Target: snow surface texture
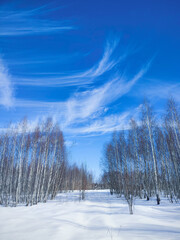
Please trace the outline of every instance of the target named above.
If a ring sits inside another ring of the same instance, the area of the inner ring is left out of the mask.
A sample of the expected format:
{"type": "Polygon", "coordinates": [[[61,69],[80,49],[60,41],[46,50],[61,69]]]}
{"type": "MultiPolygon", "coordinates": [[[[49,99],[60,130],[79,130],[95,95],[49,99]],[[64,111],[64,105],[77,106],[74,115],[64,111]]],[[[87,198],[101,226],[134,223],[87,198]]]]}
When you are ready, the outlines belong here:
{"type": "Polygon", "coordinates": [[[134,215],[129,214],[128,206],[125,200],[110,195],[108,190],[104,191],[86,191],[86,201],[79,201],[79,192],[63,193],[58,195],[55,200],[29,207],[22,206],[14,207],[0,207],[0,240],[56,240],[90,240],[132,239],[158,239],[168,239],[172,240],[176,239],[180,240],[180,204],[171,204],[168,200],[162,199],[160,206],[157,206],[155,199],[149,201],[136,199],[134,209],[134,215]]]}

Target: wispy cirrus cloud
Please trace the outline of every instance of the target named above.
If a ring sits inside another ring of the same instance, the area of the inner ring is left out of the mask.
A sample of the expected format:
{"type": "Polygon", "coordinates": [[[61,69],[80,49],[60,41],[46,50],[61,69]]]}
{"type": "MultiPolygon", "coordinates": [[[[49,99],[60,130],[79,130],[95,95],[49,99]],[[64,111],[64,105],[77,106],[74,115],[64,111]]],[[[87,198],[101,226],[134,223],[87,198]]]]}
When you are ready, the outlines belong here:
{"type": "Polygon", "coordinates": [[[97,77],[101,75],[105,72],[110,70],[119,62],[127,56],[127,53],[126,53],[119,57],[115,59],[113,58],[112,57],[113,54],[115,49],[117,48],[119,42],[119,38],[111,38],[113,39],[108,39],[108,41],[106,43],[105,48],[102,59],[94,66],[90,69],[81,74],[80,76],[85,77],[97,77]]]}
{"type": "Polygon", "coordinates": [[[94,136],[109,133],[114,131],[125,130],[129,129],[130,128],[130,124],[129,123],[131,118],[136,119],[138,119],[139,114],[141,110],[141,105],[139,105],[139,106],[133,109],[133,108],[129,110],[122,113],[118,113],[100,117],[100,118],[90,122],[90,123],[83,126],[78,126],[75,128],[71,128],[70,126],[67,130],[68,133],[74,134],[78,134],[86,136],[94,136]]]}
{"type": "Polygon", "coordinates": [[[23,108],[43,108],[47,109],[47,110],[52,108],[59,107],[59,108],[64,106],[63,102],[54,102],[38,101],[28,100],[22,99],[24,100],[18,99],[16,99],[14,103],[15,108],[16,107],[23,108]]]}
{"type": "MultiPolygon", "coordinates": [[[[148,98],[153,99],[167,99],[171,96],[178,102],[180,102],[180,94],[179,96],[180,89],[180,85],[179,83],[175,84],[169,83],[164,83],[164,82],[159,80],[158,82],[159,83],[154,86],[153,84],[144,90],[144,92],[148,98]]],[[[153,80],[152,82],[154,82],[153,80]]]]}
{"type": "Polygon", "coordinates": [[[0,9],[0,36],[11,36],[30,35],[34,35],[48,33],[54,33],[67,30],[75,29],[75,27],[70,25],[67,21],[58,21],[47,19],[45,18],[45,14],[48,12],[43,9],[47,6],[45,6],[30,10],[12,10],[0,9]]]}
{"type": "Polygon", "coordinates": [[[122,61],[128,56],[129,52],[125,51],[121,56],[115,56],[115,50],[117,49],[119,42],[119,38],[115,38],[108,39],[105,45],[104,52],[102,58],[93,66],[89,69],[82,71],[83,70],[77,71],[75,72],[77,73],[66,74],[68,75],[57,73],[39,73],[33,77],[28,78],[24,77],[14,77],[13,81],[16,85],[27,86],[44,86],[53,87],[72,86],[76,86],[87,85],[94,82],[95,79],[101,76],[107,72],[112,70],[116,65],[122,61]]]}
{"type": "Polygon", "coordinates": [[[117,77],[98,88],[93,89],[89,91],[87,91],[81,92],[76,94],[66,102],[67,108],[67,115],[66,120],[67,118],[67,124],[70,124],[78,121],[78,119],[81,121],[86,121],[90,118],[95,120],[96,116],[104,112],[107,108],[109,104],[111,104],[118,99],[119,99],[124,95],[128,93],[135,84],[147,71],[150,65],[150,63],[149,63],[141,69],[136,75],[129,80],[126,80],[122,77],[117,77]]]}
{"type": "Polygon", "coordinates": [[[79,134],[101,133],[109,132],[115,129],[119,130],[124,124],[125,120],[129,117],[130,113],[126,112],[118,115],[118,114],[108,116],[106,113],[109,105],[129,92],[138,80],[145,74],[149,67],[149,64],[147,64],[133,77],[129,79],[126,79],[123,77],[118,76],[97,88],[97,87],[92,89],[76,93],[66,101],[56,102],[44,102],[36,101],[16,100],[15,107],[33,108],[40,109],[46,114],[55,116],[56,119],[61,122],[61,126],[63,127],[64,131],[75,133],[79,130],[79,134]]]}
{"type": "MultiPolygon", "coordinates": [[[[118,64],[129,56],[130,51],[125,50],[119,57],[119,38],[111,36],[105,44],[104,51],[101,59],[95,64],[91,68],[66,75],[62,74],[58,76],[53,74],[47,76],[39,73],[40,77],[24,78],[17,78],[13,77],[13,83],[17,86],[37,86],[42,87],[46,86],[51,87],[74,86],[83,86],[84,90],[76,88],[73,90],[79,92],[72,93],[68,100],[64,101],[63,100],[55,102],[43,101],[35,101],[15,98],[14,105],[17,109],[24,109],[26,113],[28,109],[33,111],[37,114],[49,116],[53,116],[60,121],[65,132],[74,129],[74,134],[78,129],[80,134],[101,133],[111,131],[115,129],[119,129],[121,120],[126,119],[130,113],[121,113],[119,118],[117,114],[108,116],[107,110],[111,104],[118,100],[129,92],[140,78],[146,73],[150,65],[151,61],[140,69],[134,76],[127,74],[123,74],[118,68],[118,64]],[[96,84],[96,80],[103,75],[103,85],[101,80],[96,84]]],[[[30,12],[28,16],[34,16],[34,12],[30,12]]]]}
{"type": "Polygon", "coordinates": [[[125,129],[129,127],[128,122],[130,115],[131,117],[131,113],[132,112],[128,111],[121,114],[115,114],[103,117],[95,120],[89,124],[81,127],[71,128],[70,126],[67,131],[72,133],[75,134],[81,134],[85,135],[90,134],[102,134],[110,132],[112,132],[115,130],[120,130],[125,129]]]}
{"type": "Polygon", "coordinates": [[[8,69],[5,65],[2,59],[0,57],[0,105],[2,105],[6,107],[11,107],[14,103],[13,90],[13,86],[11,81],[11,77],[9,73],[8,74],[8,69]]]}

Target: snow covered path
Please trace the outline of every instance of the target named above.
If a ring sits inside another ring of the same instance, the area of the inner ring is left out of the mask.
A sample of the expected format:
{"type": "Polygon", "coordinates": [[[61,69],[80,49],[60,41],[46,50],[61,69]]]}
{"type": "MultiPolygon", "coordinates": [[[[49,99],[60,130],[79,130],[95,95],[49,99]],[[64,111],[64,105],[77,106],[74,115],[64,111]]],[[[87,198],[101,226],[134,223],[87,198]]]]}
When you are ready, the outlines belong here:
{"type": "Polygon", "coordinates": [[[43,203],[31,207],[19,206],[15,208],[7,207],[0,207],[0,240],[74,240],[91,240],[132,239],[167,239],[171,240],[180,239],[180,204],[171,204],[166,200],[162,200],[160,206],[157,206],[155,200],[152,200],[148,202],[144,200],[136,200],[134,210],[134,215],[129,215],[127,203],[122,200],[110,195],[108,191],[88,191],[86,194],[86,200],[79,202],[79,192],[59,194],[55,200],[43,204],[43,203]]]}

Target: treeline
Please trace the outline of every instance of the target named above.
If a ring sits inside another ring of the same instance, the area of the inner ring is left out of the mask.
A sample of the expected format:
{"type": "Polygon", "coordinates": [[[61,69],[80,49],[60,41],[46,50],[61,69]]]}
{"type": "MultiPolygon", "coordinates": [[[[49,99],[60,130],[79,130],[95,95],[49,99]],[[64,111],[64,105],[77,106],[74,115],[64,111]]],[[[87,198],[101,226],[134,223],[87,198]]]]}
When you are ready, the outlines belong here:
{"type": "Polygon", "coordinates": [[[114,192],[120,196],[123,195],[126,199],[130,208],[130,213],[132,213],[133,197],[146,198],[148,201],[151,196],[156,196],[157,204],[160,204],[160,195],[164,194],[171,202],[180,200],[180,117],[178,109],[173,99],[170,99],[167,104],[166,112],[158,122],[155,118],[151,105],[146,100],[142,106],[141,117],[137,123],[133,118],[130,122],[129,128],[130,129],[118,132],[114,132],[111,141],[105,146],[104,161],[104,174],[102,179],[106,187],[110,188],[112,193],[114,192]]]}
{"type": "Polygon", "coordinates": [[[62,187],[63,190],[70,190],[74,191],[75,190],[83,190],[81,191],[89,190],[93,188],[93,177],[92,173],[88,172],[85,166],[82,164],[80,167],[75,164],[71,165],[69,165],[66,167],[64,181],[62,187]]]}
{"type": "Polygon", "coordinates": [[[28,205],[36,204],[39,202],[45,202],[49,199],[53,199],[59,191],[66,190],[76,190],[74,189],[82,190],[82,199],[84,195],[84,191],[92,184],[92,175],[88,172],[84,166],[78,167],[75,165],[71,166],[68,162],[64,138],[63,134],[58,125],[53,123],[53,121],[49,118],[44,122],[40,123],[31,131],[28,130],[28,123],[26,119],[17,125],[15,126],[11,126],[6,130],[0,133],[0,204],[14,206],[20,203],[28,205]]]}

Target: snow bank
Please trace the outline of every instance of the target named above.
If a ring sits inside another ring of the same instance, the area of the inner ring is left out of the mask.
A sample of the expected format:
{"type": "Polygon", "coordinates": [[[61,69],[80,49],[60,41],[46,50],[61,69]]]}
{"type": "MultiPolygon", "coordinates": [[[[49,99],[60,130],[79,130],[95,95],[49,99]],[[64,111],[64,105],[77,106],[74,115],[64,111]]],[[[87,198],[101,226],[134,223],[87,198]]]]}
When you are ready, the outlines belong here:
{"type": "Polygon", "coordinates": [[[145,200],[136,200],[134,210],[134,215],[130,215],[128,211],[128,207],[125,201],[109,194],[109,191],[98,191],[88,191],[86,194],[86,200],[79,202],[79,192],[59,194],[55,200],[43,204],[43,203],[31,207],[19,206],[15,208],[7,207],[0,207],[0,239],[3,240],[59,240],[92,240],[131,239],[167,239],[171,240],[180,239],[180,204],[172,204],[163,198],[161,201],[161,205],[157,207],[155,199],[148,202],[145,200]]]}

